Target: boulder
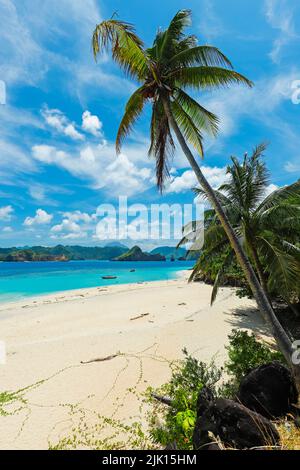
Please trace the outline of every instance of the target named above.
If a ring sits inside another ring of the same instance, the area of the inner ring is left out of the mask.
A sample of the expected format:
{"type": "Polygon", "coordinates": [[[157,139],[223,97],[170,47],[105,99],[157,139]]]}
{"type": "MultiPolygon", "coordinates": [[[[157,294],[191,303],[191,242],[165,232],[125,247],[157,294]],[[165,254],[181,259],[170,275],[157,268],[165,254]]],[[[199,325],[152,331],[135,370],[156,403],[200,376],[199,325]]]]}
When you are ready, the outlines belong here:
{"type": "Polygon", "coordinates": [[[297,403],[298,395],[294,380],[290,370],[279,362],[276,361],[260,366],[254,369],[242,379],[239,389],[238,398],[241,403],[250,409],[259,413],[268,418],[277,418],[286,415],[291,409],[291,404],[297,403]]]}
{"type": "Polygon", "coordinates": [[[201,391],[199,392],[197,400],[197,417],[201,416],[215,399],[215,395],[212,389],[208,387],[203,387],[201,391]]]}
{"type": "Polygon", "coordinates": [[[277,431],[273,424],[267,419],[261,415],[248,409],[244,406],[231,400],[220,398],[210,404],[202,415],[198,416],[195,427],[193,437],[193,445],[195,450],[205,450],[213,448],[212,443],[216,440],[213,438],[219,439],[227,447],[238,449],[246,449],[270,445],[278,445],[280,439],[277,431]]]}

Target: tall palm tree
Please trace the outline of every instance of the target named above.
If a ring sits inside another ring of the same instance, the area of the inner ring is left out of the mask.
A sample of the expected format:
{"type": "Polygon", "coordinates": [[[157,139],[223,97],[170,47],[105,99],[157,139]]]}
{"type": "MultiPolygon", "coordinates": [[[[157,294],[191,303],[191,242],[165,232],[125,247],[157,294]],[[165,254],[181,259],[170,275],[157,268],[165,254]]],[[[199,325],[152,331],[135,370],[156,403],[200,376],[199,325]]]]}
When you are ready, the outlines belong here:
{"type": "MultiPolygon", "coordinates": [[[[168,158],[176,147],[170,130],[172,130],[199,182],[216,212],[228,237],[255,297],[261,312],[270,324],[274,337],[290,363],[293,350],[291,341],[276,317],[268,299],[241,245],[237,235],[231,225],[221,203],[203,174],[187,143],[192,145],[201,156],[203,155],[202,131],[215,135],[218,127],[218,118],[202,106],[186,92],[187,87],[196,90],[207,89],[241,83],[252,87],[250,80],[233,70],[231,62],[219,49],[208,45],[199,46],[195,35],[184,35],[185,28],[190,25],[191,15],[190,10],[181,10],[174,17],[165,31],[158,31],[151,48],[145,48],[143,41],[138,37],[132,25],[114,18],[96,25],[92,42],[95,59],[104,50],[111,47],[112,57],[127,74],[141,84],[127,102],[124,115],[121,121],[116,140],[116,147],[119,152],[123,140],[131,131],[147,102],[152,104],[151,133],[151,142],[149,153],[155,156],[158,187],[162,188],[164,179],[168,174],[168,158]]],[[[299,385],[300,383],[300,366],[299,368],[299,385]]]]}
{"type": "MultiPolygon", "coordinates": [[[[295,298],[300,298],[300,248],[296,245],[299,241],[300,225],[300,181],[276,190],[266,196],[266,192],[269,181],[269,175],[265,164],[261,157],[266,147],[264,143],[255,148],[250,158],[246,153],[241,163],[236,157],[232,157],[232,164],[227,169],[228,181],[215,192],[222,203],[222,207],[239,237],[255,268],[262,286],[268,296],[274,293],[279,294],[289,303],[295,298]]],[[[214,301],[219,287],[226,277],[227,273],[234,264],[235,260],[234,252],[229,243],[228,238],[214,210],[208,210],[206,214],[204,251],[205,257],[211,260],[215,258],[222,260],[215,278],[211,301],[214,301]]],[[[201,256],[195,266],[191,276],[191,281],[201,272],[203,260],[201,256]]],[[[201,198],[208,199],[203,190],[196,188],[195,191],[201,198]]],[[[181,244],[192,238],[187,232],[181,244]]]]}

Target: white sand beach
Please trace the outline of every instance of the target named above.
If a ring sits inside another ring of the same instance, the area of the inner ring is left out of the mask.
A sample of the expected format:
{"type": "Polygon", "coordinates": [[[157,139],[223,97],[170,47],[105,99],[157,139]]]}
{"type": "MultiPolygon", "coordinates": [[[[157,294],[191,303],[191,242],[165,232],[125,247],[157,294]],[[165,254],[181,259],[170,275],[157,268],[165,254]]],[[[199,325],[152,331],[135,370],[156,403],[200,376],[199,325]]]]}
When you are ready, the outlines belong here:
{"type": "Polygon", "coordinates": [[[210,307],[211,286],[200,283],[188,284],[184,277],[176,280],[85,289],[60,293],[11,304],[0,305],[0,340],[6,342],[7,354],[6,365],[0,365],[0,393],[28,388],[18,396],[22,398],[3,408],[11,414],[0,416],[0,449],[47,449],[49,445],[70,434],[75,420],[71,405],[79,404],[85,411],[87,419],[95,419],[93,412],[126,419],[130,416],[138,418],[141,413],[138,400],[127,389],[134,386],[139,393],[149,386],[159,386],[170,377],[169,360],[181,359],[183,346],[200,359],[208,361],[214,356],[217,363],[223,364],[227,336],[233,328],[248,328],[262,335],[266,330],[252,300],[237,298],[231,288],[222,288],[214,305],[210,307]],[[87,362],[119,354],[106,361],[87,362]]]}

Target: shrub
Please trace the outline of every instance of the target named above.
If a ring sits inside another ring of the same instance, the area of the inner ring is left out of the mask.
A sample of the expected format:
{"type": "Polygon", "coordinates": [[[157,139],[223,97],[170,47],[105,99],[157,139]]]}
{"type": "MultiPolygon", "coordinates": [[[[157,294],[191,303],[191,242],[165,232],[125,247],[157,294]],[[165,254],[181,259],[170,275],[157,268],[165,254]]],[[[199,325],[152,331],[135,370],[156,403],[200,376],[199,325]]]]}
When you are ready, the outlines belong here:
{"type": "Polygon", "coordinates": [[[236,394],[239,384],[243,377],[253,369],[263,364],[276,360],[285,363],[285,359],[281,352],[272,350],[269,346],[258,341],[253,333],[249,334],[247,331],[233,330],[229,337],[229,344],[226,348],[228,352],[228,360],[225,364],[225,370],[231,378],[221,389],[220,392],[222,395],[233,399],[236,394]]]}
{"type": "Polygon", "coordinates": [[[214,389],[221,376],[221,370],[217,368],[213,362],[208,365],[201,361],[199,361],[188,354],[186,350],[183,350],[184,358],[173,371],[170,382],[155,390],[149,388],[150,397],[152,393],[159,395],[166,395],[172,400],[172,406],[167,406],[160,403],[154,399],[150,399],[153,407],[149,416],[150,433],[154,442],[163,446],[175,442],[180,449],[192,449],[192,436],[196,418],[196,412],[197,398],[200,391],[204,386],[208,386],[214,389]]]}

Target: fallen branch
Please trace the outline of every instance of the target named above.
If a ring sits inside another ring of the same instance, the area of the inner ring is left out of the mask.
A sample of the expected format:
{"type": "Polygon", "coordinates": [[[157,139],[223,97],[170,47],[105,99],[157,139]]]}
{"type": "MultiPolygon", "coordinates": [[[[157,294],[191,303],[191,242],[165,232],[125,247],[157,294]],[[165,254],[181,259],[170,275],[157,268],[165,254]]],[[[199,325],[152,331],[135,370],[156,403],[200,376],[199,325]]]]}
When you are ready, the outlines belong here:
{"type": "Polygon", "coordinates": [[[169,406],[173,406],[173,402],[172,399],[166,396],[161,396],[154,393],[151,393],[151,397],[155,399],[160,402],[169,406]]]}
{"type": "Polygon", "coordinates": [[[145,313],[143,314],[142,314],[138,316],[130,318],[130,321],[136,320],[144,317],[150,315],[150,313],[145,313]]]}
{"type": "Polygon", "coordinates": [[[87,364],[95,362],[102,362],[114,359],[114,358],[119,356],[119,354],[114,354],[103,358],[99,358],[93,359],[86,361],[80,361],[81,364],[87,364]]]}

